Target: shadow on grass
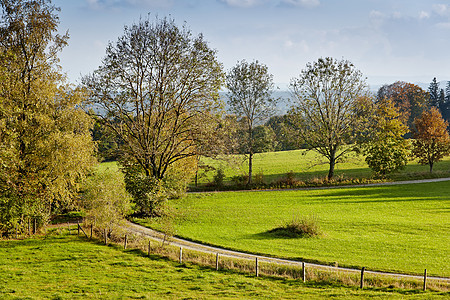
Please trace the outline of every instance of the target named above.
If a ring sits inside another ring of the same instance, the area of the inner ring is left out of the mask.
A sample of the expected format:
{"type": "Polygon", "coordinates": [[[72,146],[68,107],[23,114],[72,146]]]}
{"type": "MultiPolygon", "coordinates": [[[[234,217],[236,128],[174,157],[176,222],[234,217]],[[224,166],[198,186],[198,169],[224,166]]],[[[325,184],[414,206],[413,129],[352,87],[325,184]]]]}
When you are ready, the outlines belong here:
{"type": "Polygon", "coordinates": [[[275,228],[267,231],[247,236],[246,238],[248,238],[258,240],[263,240],[282,239],[302,239],[315,238],[311,236],[306,234],[301,234],[297,233],[285,228],[279,227],[280,228],[275,228]]]}

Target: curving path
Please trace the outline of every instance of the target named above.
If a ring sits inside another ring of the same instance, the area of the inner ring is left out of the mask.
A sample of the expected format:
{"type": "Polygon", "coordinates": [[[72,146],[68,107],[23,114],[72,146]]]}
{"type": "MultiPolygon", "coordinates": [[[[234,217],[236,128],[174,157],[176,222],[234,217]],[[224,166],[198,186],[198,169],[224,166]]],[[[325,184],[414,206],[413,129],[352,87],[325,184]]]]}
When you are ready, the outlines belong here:
{"type": "MultiPolygon", "coordinates": [[[[275,263],[276,264],[296,266],[301,267],[304,262],[306,267],[310,267],[338,271],[359,273],[362,270],[310,263],[299,261],[276,258],[261,255],[257,255],[241,252],[229,250],[222,248],[210,246],[175,237],[171,237],[167,242],[171,245],[214,255],[218,254],[227,257],[241,259],[255,260],[257,257],[259,262],[275,263]]],[[[143,235],[160,242],[164,241],[164,234],[154,230],[128,221],[124,227],[131,232],[143,235]]],[[[361,185],[347,186],[321,187],[315,189],[336,188],[363,187],[372,186],[410,184],[447,181],[450,181],[450,178],[440,178],[436,179],[430,179],[406,181],[392,182],[378,183],[361,185]]],[[[419,279],[423,279],[423,276],[394,273],[364,270],[366,274],[371,274],[394,277],[400,278],[419,279]]],[[[450,278],[444,277],[434,277],[430,276],[426,279],[433,280],[437,280],[450,283],[450,278]]]]}

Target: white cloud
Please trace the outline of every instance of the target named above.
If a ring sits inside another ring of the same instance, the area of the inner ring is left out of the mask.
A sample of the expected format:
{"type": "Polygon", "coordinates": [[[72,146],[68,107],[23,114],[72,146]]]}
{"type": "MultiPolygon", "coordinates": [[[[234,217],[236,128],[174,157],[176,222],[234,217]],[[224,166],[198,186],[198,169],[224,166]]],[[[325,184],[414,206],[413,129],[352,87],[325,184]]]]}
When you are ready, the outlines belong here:
{"type": "Polygon", "coordinates": [[[441,16],[448,17],[450,17],[450,7],[448,5],[444,4],[436,4],[432,6],[434,12],[441,16]]]}
{"type": "Polygon", "coordinates": [[[419,13],[419,18],[420,20],[424,19],[428,19],[430,18],[430,14],[428,12],[422,11],[419,13]]]}
{"type": "Polygon", "coordinates": [[[320,1],[318,0],[282,0],[281,3],[295,6],[308,7],[315,7],[320,5],[320,1]]]}

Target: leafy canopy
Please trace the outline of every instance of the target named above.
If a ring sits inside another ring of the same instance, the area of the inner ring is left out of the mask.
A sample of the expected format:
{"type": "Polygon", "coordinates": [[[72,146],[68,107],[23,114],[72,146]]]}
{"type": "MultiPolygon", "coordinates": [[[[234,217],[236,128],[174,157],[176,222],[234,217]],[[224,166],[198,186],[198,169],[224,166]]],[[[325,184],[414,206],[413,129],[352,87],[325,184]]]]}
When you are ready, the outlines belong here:
{"type": "Polygon", "coordinates": [[[372,123],[368,130],[366,139],[369,140],[363,146],[363,151],[366,156],[366,161],[369,167],[378,175],[382,176],[393,172],[403,168],[407,163],[409,152],[409,142],[402,137],[409,131],[405,123],[402,121],[399,109],[395,107],[392,101],[388,99],[385,99],[377,103],[373,116],[371,120],[372,123]]]}
{"type": "MultiPolygon", "coordinates": [[[[202,35],[194,36],[186,26],[179,28],[171,18],[157,19],[153,23],[148,19],[141,19],[138,23],[125,27],[123,35],[108,45],[103,63],[94,73],[84,78],[82,82],[90,93],[90,103],[98,119],[112,130],[119,140],[120,159],[126,173],[127,190],[137,199],[137,195],[152,207],[148,201],[158,201],[158,197],[153,196],[159,188],[160,184],[174,166],[199,155],[214,138],[213,133],[216,127],[218,111],[221,105],[218,92],[224,77],[221,64],[217,61],[216,51],[209,48],[202,35]]],[[[190,174],[187,169],[178,169],[184,175],[190,174]]]]}
{"type": "Polygon", "coordinates": [[[0,26],[0,109],[0,232],[6,233],[16,226],[23,232],[33,218],[40,226],[47,221],[51,213],[59,207],[66,208],[72,204],[82,180],[94,161],[93,157],[94,145],[90,136],[91,119],[78,107],[85,95],[80,91],[64,84],[64,77],[58,65],[57,53],[67,44],[68,35],[61,36],[55,33],[59,22],[57,14],[58,9],[45,0],[6,0],[1,2],[2,14],[0,26]]]}
{"type": "Polygon", "coordinates": [[[419,163],[424,164],[428,164],[430,167],[430,172],[432,172],[434,163],[440,161],[445,156],[450,154],[450,138],[447,130],[448,126],[448,122],[443,120],[439,111],[436,107],[432,107],[430,110],[422,113],[421,117],[416,119],[414,123],[416,129],[413,134],[415,140],[413,142],[413,155],[419,159],[419,163]]]}

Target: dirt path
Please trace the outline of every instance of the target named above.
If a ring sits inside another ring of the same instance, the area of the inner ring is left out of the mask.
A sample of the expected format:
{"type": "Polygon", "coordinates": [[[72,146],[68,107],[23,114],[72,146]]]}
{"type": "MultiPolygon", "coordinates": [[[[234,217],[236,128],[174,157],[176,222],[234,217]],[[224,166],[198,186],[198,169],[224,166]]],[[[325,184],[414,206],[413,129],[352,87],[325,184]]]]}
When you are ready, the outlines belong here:
{"type": "MultiPolygon", "coordinates": [[[[171,245],[185,249],[188,249],[198,251],[209,254],[216,255],[217,253],[221,256],[238,259],[242,259],[255,260],[257,257],[259,262],[273,263],[278,264],[302,267],[303,262],[299,261],[289,260],[270,257],[229,250],[222,248],[210,246],[198,243],[175,237],[171,237],[166,242],[171,245]]],[[[126,229],[134,233],[143,235],[162,243],[164,239],[164,234],[160,232],[127,221],[126,229]]],[[[335,271],[359,273],[362,270],[355,269],[331,266],[304,262],[306,268],[310,267],[335,271]]],[[[423,279],[423,276],[412,275],[380,272],[366,270],[365,274],[373,274],[392,277],[415,279],[423,279]]],[[[444,281],[446,282],[450,282],[450,278],[438,277],[427,277],[427,279],[444,281]]]]}

